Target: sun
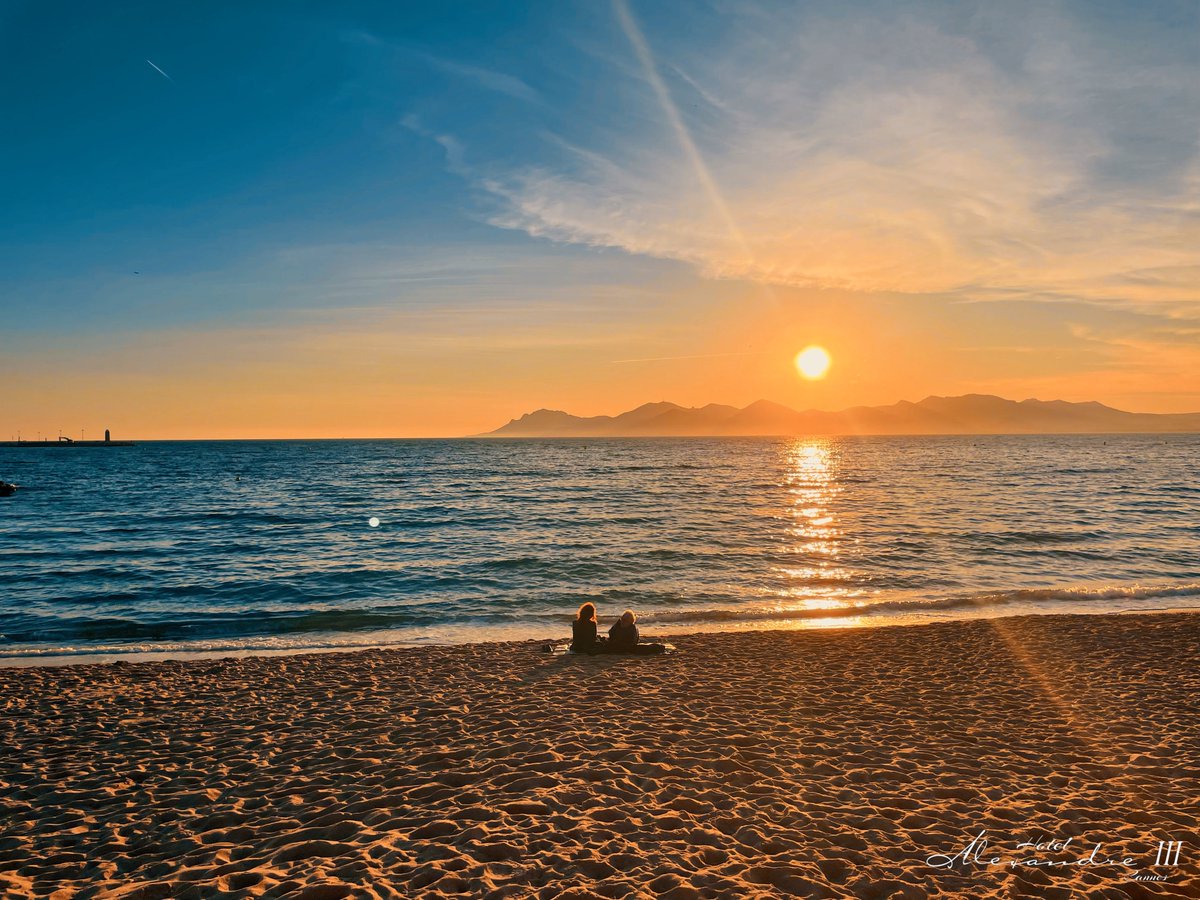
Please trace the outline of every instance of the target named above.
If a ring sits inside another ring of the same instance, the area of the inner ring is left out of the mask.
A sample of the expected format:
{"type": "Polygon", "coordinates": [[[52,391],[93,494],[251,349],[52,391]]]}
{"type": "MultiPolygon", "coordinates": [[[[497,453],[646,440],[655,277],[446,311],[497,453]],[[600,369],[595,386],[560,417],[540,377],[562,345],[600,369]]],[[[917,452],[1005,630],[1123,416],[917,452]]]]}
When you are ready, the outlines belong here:
{"type": "Polygon", "coordinates": [[[824,378],[831,364],[831,357],[825,349],[816,345],[810,345],[798,353],[795,358],[795,366],[803,377],[810,380],[816,380],[824,378]]]}

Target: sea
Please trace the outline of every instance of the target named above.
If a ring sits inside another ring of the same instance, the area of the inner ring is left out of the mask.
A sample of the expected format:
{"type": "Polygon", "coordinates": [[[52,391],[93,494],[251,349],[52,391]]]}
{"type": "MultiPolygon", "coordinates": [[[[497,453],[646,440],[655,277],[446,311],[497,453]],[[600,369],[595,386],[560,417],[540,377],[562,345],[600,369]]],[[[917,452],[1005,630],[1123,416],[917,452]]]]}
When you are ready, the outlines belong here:
{"type": "Polygon", "coordinates": [[[0,477],[21,487],[0,503],[0,665],[344,648],[566,637],[578,605],[595,602],[603,625],[628,608],[636,611],[644,635],[747,629],[862,627],[1038,613],[1091,613],[1200,608],[1200,435],[1061,436],[239,441],[151,442],[112,448],[0,448],[0,477]]]}

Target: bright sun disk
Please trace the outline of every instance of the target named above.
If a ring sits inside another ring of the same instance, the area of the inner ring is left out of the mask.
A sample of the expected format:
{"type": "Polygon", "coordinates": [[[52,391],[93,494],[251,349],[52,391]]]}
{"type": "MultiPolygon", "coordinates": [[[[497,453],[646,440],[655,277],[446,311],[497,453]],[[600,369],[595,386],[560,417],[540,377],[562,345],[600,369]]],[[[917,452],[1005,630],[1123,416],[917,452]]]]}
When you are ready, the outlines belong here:
{"type": "Polygon", "coordinates": [[[820,346],[810,345],[799,352],[795,358],[795,366],[804,378],[811,380],[821,379],[826,375],[831,363],[831,358],[828,352],[820,346]]]}

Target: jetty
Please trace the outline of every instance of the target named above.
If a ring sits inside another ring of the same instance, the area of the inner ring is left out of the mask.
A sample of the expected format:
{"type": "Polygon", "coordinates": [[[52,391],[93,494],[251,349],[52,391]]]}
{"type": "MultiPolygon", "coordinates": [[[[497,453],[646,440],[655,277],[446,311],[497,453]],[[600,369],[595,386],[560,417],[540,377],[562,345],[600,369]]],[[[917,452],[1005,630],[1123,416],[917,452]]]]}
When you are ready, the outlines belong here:
{"type": "Polygon", "coordinates": [[[112,440],[110,431],[106,429],[104,440],[78,440],[65,436],[60,436],[54,440],[26,440],[0,441],[0,448],[41,448],[45,447],[66,448],[81,448],[134,446],[134,442],[127,440],[112,440]]]}

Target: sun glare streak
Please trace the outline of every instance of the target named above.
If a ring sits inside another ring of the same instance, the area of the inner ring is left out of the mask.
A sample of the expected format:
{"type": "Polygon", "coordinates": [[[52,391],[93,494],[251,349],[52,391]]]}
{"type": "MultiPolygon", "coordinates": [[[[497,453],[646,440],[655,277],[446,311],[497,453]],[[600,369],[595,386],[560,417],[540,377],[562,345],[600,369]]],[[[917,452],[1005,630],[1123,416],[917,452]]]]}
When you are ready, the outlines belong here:
{"type": "Polygon", "coordinates": [[[1076,695],[1072,695],[1063,689],[1063,671],[1070,670],[1049,660],[1041,661],[1022,642],[1011,625],[1000,618],[988,618],[987,623],[1001,640],[1014,662],[1028,675],[1032,682],[1058,714],[1070,735],[1088,748],[1090,758],[1111,772],[1110,785],[1123,792],[1131,804],[1143,808],[1148,797],[1146,789],[1134,778],[1130,777],[1127,761],[1128,757],[1123,748],[1096,723],[1103,721],[1102,711],[1090,707],[1076,695]]]}

